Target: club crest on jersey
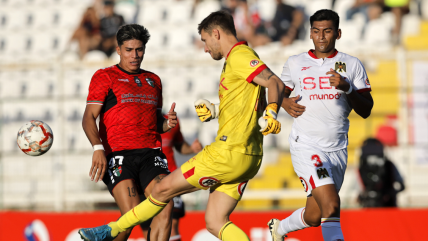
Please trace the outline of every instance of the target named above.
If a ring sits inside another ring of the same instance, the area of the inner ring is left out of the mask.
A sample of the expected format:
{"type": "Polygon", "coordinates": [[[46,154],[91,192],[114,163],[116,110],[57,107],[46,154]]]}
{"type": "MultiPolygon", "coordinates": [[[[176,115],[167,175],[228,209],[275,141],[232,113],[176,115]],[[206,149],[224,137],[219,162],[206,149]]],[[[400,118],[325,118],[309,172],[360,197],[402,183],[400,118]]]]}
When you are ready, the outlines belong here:
{"type": "Polygon", "coordinates": [[[138,87],[142,87],[142,84],[140,80],[136,75],[134,78],[134,82],[136,83],[138,87]]]}
{"type": "Polygon", "coordinates": [[[218,182],[219,184],[219,180],[215,179],[217,178],[209,177],[203,177],[199,179],[199,184],[203,187],[210,187],[216,185],[218,182]]]}
{"type": "Polygon", "coordinates": [[[318,178],[321,179],[325,178],[330,177],[330,176],[326,168],[319,168],[316,170],[318,178]]]}
{"type": "Polygon", "coordinates": [[[342,62],[338,61],[340,62],[336,62],[335,65],[335,72],[336,70],[339,74],[340,72],[345,73],[346,71],[346,63],[342,62]]]}
{"type": "Polygon", "coordinates": [[[244,192],[247,185],[248,181],[243,181],[245,182],[241,182],[238,186],[237,188],[238,190],[239,195],[242,196],[243,192],[244,192]]]}
{"type": "Polygon", "coordinates": [[[305,190],[306,193],[308,190],[308,186],[305,180],[301,177],[299,177],[300,180],[305,190]]]}
{"type": "Polygon", "coordinates": [[[153,87],[154,87],[154,81],[153,80],[149,78],[145,78],[145,79],[150,86],[153,87]]]}
{"type": "Polygon", "coordinates": [[[369,79],[367,77],[365,81],[366,85],[370,85],[369,79]]]}
{"type": "Polygon", "coordinates": [[[254,60],[250,61],[250,66],[253,67],[257,66],[259,63],[259,61],[257,60],[254,60]]]}

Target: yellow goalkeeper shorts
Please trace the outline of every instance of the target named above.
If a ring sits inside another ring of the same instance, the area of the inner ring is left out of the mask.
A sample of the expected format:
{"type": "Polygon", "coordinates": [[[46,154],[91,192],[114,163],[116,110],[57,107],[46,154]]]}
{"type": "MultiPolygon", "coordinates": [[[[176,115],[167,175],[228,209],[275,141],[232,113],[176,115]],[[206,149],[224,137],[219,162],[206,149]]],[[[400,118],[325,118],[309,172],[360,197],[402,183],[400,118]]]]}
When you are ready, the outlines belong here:
{"type": "Polygon", "coordinates": [[[249,180],[253,178],[257,173],[260,167],[262,160],[262,156],[247,155],[242,153],[225,150],[216,148],[209,145],[207,146],[199,153],[181,166],[181,170],[183,175],[190,184],[198,188],[205,190],[209,188],[212,191],[216,190],[222,192],[239,201],[249,180]]]}

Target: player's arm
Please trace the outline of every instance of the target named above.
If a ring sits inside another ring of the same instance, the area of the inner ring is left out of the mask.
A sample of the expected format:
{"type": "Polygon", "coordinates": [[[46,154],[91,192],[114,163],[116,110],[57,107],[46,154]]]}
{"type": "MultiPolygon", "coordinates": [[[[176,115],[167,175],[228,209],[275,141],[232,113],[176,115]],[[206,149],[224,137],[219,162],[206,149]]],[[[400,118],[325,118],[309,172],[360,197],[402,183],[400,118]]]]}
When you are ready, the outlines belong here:
{"type": "Polygon", "coordinates": [[[291,116],[295,118],[296,118],[301,115],[302,115],[306,108],[306,107],[299,104],[297,104],[297,102],[300,98],[300,95],[290,98],[290,93],[291,95],[292,90],[288,88],[285,88],[284,91],[284,98],[281,107],[283,107],[286,112],[291,116]]]}
{"type": "Polygon", "coordinates": [[[184,155],[193,154],[195,154],[201,151],[202,149],[202,145],[197,138],[195,141],[190,145],[185,141],[178,143],[174,143],[174,146],[177,151],[184,155]]]}
{"type": "MultiPolygon", "coordinates": [[[[87,104],[85,110],[82,121],[82,127],[92,146],[97,145],[102,145],[100,138],[98,129],[96,124],[96,120],[101,112],[102,105],[94,104],[87,104]]],[[[89,175],[93,181],[95,177],[95,182],[97,182],[103,178],[107,165],[107,163],[105,155],[104,150],[96,150],[93,154],[92,163],[89,174],[89,175]]]]}
{"type": "Polygon", "coordinates": [[[262,71],[256,76],[254,77],[253,82],[261,86],[268,88],[268,103],[275,103],[278,105],[278,109],[275,111],[278,111],[280,106],[281,106],[284,96],[284,90],[285,86],[278,76],[277,76],[268,68],[267,68],[262,71]]]}
{"type": "Polygon", "coordinates": [[[281,123],[275,119],[277,119],[277,114],[282,103],[284,97],[284,93],[285,85],[269,68],[264,68],[258,75],[254,77],[253,82],[261,86],[268,88],[268,105],[265,110],[263,116],[259,120],[259,124],[263,135],[267,135],[271,133],[276,134],[280,133],[281,127],[281,123]]]}
{"type": "Polygon", "coordinates": [[[174,111],[176,103],[174,102],[171,107],[170,111],[167,113],[168,117],[167,119],[164,118],[161,109],[158,109],[156,113],[157,115],[157,131],[162,134],[168,131],[173,128],[177,125],[177,118],[175,110],[174,111]]]}
{"type": "Polygon", "coordinates": [[[350,103],[355,112],[359,115],[365,119],[369,117],[374,104],[373,98],[369,92],[358,93],[352,86],[351,84],[346,81],[343,77],[334,70],[330,68],[330,71],[326,74],[331,74],[330,79],[330,85],[335,87],[345,92],[350,103]]]}

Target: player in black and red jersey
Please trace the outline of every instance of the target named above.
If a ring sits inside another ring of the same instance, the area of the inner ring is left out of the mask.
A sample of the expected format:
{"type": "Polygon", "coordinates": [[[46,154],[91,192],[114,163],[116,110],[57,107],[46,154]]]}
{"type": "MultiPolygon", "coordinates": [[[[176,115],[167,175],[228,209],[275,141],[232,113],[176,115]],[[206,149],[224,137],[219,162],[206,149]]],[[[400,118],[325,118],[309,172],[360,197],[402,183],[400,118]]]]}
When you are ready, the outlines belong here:
{"type": "MultiPolygon", "coordinates": [[[[177,168],[177,164],[174,157],[174,148],[179,152],[184,155],[192,154],[196,154],[202,150],[202,146],[198,139],[195,139],[190,146],[184,139],[180,129],[180,123],[177,118],[177,125],[171,131],[161,134],[162,140],[162,152],[166,155],[168,163],[168,169],[172,172],[177,168]]],[[[180,196],[178,196],[173,198],[174,205],[172,215],[172,225],[170,241],[181,241],[181,236],[179,232],[179,219],[185,216],[185,207],[183,202],[180,196]]],[[[142,229],[145,237],[147,237],[149,229],[152,219],[147,221],[140,224],[140,226],[142,229]]],[[[165,115],[163,116],[166,118],[169,116],[165,115]]]]}
{"type": "MultiPolygon", "coordinates": [[[[155,74],[140,68],[144,55],[146,44],[150,37],[148,31],[142,26],[135,24],[123,25],[118,31],[116,37],[118,45],[117,52],[121,58],[119,64],[99,70],[93,75],[90,85],[86,108],[82,122],[83,128],[94,149],[92,164],[89,175],[93,181],[103,180],[119,207],[122,215],[140,203],[139,193],[149,196],[153,186],[169,173],[165,155],[161,152],[161,134],[176,126],[177,122],[174,102],[165,120],[161,111],[162,105],[162,86],[160,78],[155,74]],[[100,115],[99,130],[96,125],[96,119],[100,115]]],[[[170,202],[167,209],[153,219],[152,230],[150,237],[153,241],[158,240],[167,241],[170,235],[172,202],[170,202]]],[[[118,236],[115,241],[127,240],[132,230],[130,230],[118,236]]],[[[88,239],[83,233],[81,238],[88,239]]]]}

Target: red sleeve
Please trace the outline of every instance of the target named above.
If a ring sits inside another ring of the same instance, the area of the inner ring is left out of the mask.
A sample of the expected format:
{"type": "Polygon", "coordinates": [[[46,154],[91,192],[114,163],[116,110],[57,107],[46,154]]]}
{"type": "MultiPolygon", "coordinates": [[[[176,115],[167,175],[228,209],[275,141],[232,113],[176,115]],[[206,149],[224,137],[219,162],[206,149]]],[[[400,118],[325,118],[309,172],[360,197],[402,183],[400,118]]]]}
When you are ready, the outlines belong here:
{"type": "Polygon", "coordinates": [[[110,78],[104,70],[98,70],[93,76],[90,83],[89,89],[89,93],[87,99],[87,104],[94,104],[103,105],[103,103],[107,95],[110,88],[111,81],[110,78]]]}
{"type": "Polygon", "coordinates": [[[159,91],[158,96],[159,96],[157,108],[162,109],[163,103],[162,88],[162,83],[159,77],[159,91]]]}
{"type": "Polygon", "coordinates": [[[183,143],[184,141],[184,139],[180,129],[180,124],[177,118],[177,123],[176,128],[175,126],[176,132],[174,134],[173,139],[173,143],[175,144],[179,143],[183,143]]]}
{"type": "Polygon", "coordinates": [[[262,71],[268,67],[264,64],[260,66],[253,72],[253,73],[248,76],[246,80],[247,80],[248,83],[251,83],[256,76],[262,71]]]}

